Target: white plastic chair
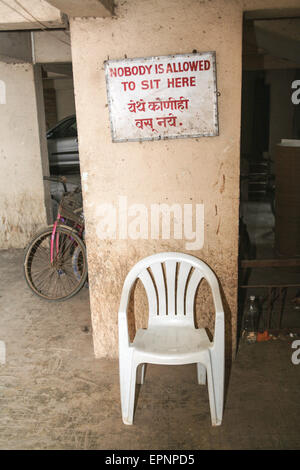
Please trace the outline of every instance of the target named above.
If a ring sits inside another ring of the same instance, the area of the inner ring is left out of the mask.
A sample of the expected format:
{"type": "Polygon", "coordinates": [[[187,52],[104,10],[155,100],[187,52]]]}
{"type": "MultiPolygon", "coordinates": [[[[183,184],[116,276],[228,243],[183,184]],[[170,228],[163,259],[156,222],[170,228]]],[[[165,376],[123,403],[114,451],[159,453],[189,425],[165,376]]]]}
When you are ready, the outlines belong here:
{"type": "Polygon", "coordinates": [[[197,363],[197,379],[199,384],[205,384],[207,374],[210,409],[212,425],[216,426],[221,424],[223,411],[224,379],[224,315],[218,281],[214,273],[207,264],[195,257],[185,254],[172,252],[153,255],[139,261],[129,272],[124,282],[119,311],[119,364],[122,417],[125,424],[133,424],[133,419],[136,382],[143,384],[146,363],[172,365],[197,363]],[[213,342],[210,341],[204,328],[196,329],[194,322],[194,302],[197,288],[202,278],[206,279],[211,287],[215,310],[215,326],[213,342]],[[146,291],[149,305],[149,314],[148,329],[138,329],[132,344],[129,338],[127,315],[127,310],[132,288],[138,278],[140,279],[146,291]]]}

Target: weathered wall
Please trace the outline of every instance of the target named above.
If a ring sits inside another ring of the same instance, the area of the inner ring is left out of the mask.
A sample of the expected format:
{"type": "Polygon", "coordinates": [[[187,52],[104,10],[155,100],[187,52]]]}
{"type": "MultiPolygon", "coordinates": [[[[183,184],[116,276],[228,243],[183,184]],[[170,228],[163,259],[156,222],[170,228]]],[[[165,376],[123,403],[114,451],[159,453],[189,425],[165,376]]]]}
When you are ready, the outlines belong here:
{"type": "Polygon", "coordinates": [[[57,117],[58,121],[69,115],[75,114],[74,88],[73,81],[72,79],[66,79],[64,80],[54,80],[54,84],[56,92],[57,117]]]}
{"type": "Polygon", "coordinates": [[[31,43],[30,32],[25,31],[21,32],[9,32],[1,31],[0,38],[0,61],[9,63],[24,62],[31,62],[32,56],[31,43]]]}
{"type": "MultiPolygon", "coordinates": [[[[251,2],[220,0],[207,1],[187,0],[146,1],[130,0],[126,2],[119,2],[115,17],[103,19],[71,19],[72,52],[77,116],[79,131],[79,145],[87,227],[87,239],[90,289],[95,351],[97,356],[117,356],[117,314],[123,281],[129,269],[142,257],[160,251],[171,250],[188,252],[184,240],[100,240],[97,234],[99,215],[96,208],[103,202],[111,203],[118,207],[118,196],[127,196],[128,204],[141,203],[148,207],[152,203],[205,203],[205,236],[203,249],[189,252],[203,259],[216,271],[223,289],[227,324],[227,345],[234,347],[236,330],[239,185],[241,78],[242,13],[247,7],[254,9],[281,6],[299,6],[297,2],[275,1],[255,1],[251,2]],[[108,58],[113,59],[154,56],[181,53],[191,53],[194,49],[200,51],[216,51],[219,98],[219,113],[220,135],[216,137],[135,143],[112,143],[111,138],[103,62],[108,58]]],[[[207,293],[203,296],[207,309],[200,323],[212,326],[210,302],[206,301],[207,293]]],[[[145,324],[145,314],[135,310],[135,324],[145,324]]]]}
{"type": "Polygon", "coordinates": [[[30,237],[39,226],[46,223],[46,219],[42,173],[36,99],[33,68],[31,64],[6,64],[0,62],[0,79],[5,85],[5,99],[0,102],[0,209],[1,222],[0,227],[0,248],[23,247],[28,243],[30,237]]]}

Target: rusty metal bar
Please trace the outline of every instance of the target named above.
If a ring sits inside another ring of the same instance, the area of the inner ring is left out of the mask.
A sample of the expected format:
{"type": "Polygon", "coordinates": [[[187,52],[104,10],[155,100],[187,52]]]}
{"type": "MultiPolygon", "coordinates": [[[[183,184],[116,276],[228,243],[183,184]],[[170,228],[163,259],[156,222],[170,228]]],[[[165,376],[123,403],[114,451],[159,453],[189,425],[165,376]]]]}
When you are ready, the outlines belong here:
{"type": "MultiPolygon", "coordinates": [[[[272,327],[273,319],[274,304],[279,300],[280,307],[278,320],[276,322],[280,331],[282,328],[282,324],[288,288],[295,288],[300,289],[300,283],[290,284],[285,283],[275,284],[269,283],[271,284],[243,284],[238,287],[242,289],[263,289],[267,290],[267,294],[261,303],[267,302],[266,309],[266,328],[270,329],[272,327]]],[[[295,258],[287,258],[265,259],[251,259],[249,260],[245,259],[241,260],[240,265],[243,268],[281,268],[300,267],[300,257],[295,258]]]]}
{"type": "Polygon", "coordinates": [[[300,284],[263,284],[265,285],[259,284],[261,285],[240,285],[239,288],[247,289],[250,288],[267,288],[271,287],[278,288],[289,288],[296,287],[300,288],[300,284]]]}
{"type": "Polygon", "coordinates": [[[284,259],[256,259],[246,260],[248,259],[241,260],[241,267],[244,268],[256,268],[277,267],[300,267],[300,258],[286,258],[284,259]]]}
{"type": "Polygon", "coordinates": [[[280,297],[281,295],[281,307],[279,319],[279,329],[281,329],[282,325],[282,321],[284,310],[285,303],[287,294],[287,287],[282,287],[280,291],[281,291],[280,297]]]}

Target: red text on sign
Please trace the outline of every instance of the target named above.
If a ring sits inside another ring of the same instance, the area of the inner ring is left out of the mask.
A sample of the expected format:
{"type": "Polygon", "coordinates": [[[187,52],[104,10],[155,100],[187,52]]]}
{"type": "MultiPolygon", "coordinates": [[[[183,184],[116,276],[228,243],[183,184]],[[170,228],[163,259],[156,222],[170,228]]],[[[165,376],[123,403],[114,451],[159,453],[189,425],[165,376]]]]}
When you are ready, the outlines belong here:
{"type": "Polygon", "coordinates": [[[136,85],[135,86],[135,82],[131,81],[129,82],[121,82],[122,86],[123,84],[124,90],[125,91],[129,90],[128,89],[132,91],[134,90],[136,85]]]}
{"type": "Polygon", "coordinates": [[[167,83],[168,88],[190,87],[196,86],[196,77],[194,76],[192,77],[184,77],[168,78],[167,83]]]}
{"type": "Polygon", "coordinates": [[[141,82],[141,86],[142,90],[154,89],[158,89],[159,87],[159,85],[160,79],[155,79],[151,80],[144,80],[141,82]]]}

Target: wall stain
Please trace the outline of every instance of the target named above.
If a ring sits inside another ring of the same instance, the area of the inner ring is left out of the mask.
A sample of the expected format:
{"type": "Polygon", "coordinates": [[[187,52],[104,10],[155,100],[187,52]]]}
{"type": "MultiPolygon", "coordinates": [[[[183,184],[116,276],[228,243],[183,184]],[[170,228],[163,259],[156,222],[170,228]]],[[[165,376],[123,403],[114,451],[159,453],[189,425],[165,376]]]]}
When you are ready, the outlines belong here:
{"type": "Polygon", "coordinates": [[[222,194],[224,192],[225,188],[225,176],[223,173],[222,181],[220,189],[220,193],[222,194]]]}
{"type": "Polygon", "coordinates": [[[4,215],[1,216],[2,223],[0,227],[0,249],[17,248],[24,248],[36,231],[44,225],[46,225],[46,219],[44,201],[27,193],[20,193],[22,194],[13,195],[9,198],[0,195],[0,204],[4,215]]]}
{"type": "Polygon", "coordinates": [[[216,232],[216,235],[220,234],[219,233],[221,222],[221,217],[219,217],[219,220],[216,232]]]}

